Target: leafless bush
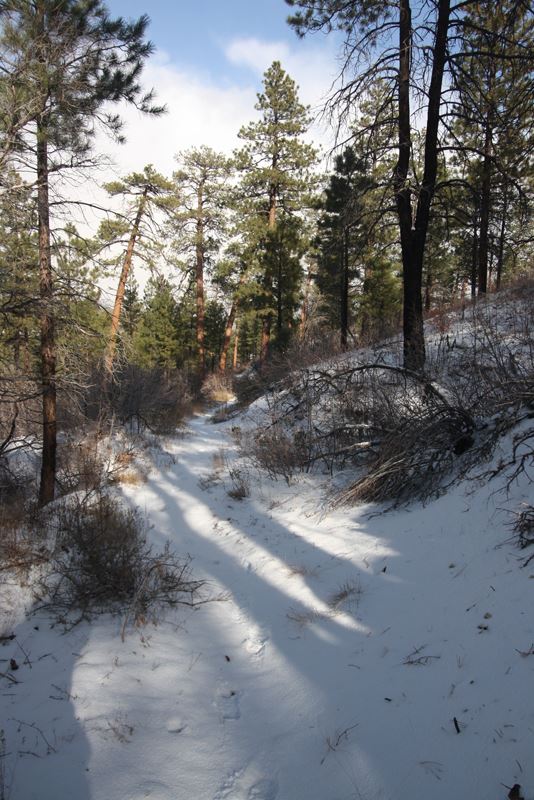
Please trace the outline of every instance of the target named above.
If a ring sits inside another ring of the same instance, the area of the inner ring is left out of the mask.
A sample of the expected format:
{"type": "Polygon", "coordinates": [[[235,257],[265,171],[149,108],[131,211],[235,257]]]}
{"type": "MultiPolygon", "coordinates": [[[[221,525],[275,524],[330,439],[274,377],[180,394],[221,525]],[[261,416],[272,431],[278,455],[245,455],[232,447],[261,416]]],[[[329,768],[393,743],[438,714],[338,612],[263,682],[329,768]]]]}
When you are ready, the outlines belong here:
{"type": "Polygon", "coordinates": [[[37,566],[46,563],[48,559],[48,552],[43,539],[38,522],[37,509],[24,505],[7,505],[0,508],[0,573],[10,573],[16,575],[20,581],[24,581],[32,569],[37,566]]]}
{"type": "Polygon", "coordinates": [[[256,459],[272,473],[283,474],[288,468],[309,470],[318,466],[331,472],[347,465],[360,467],[364,475],[341,496],[346,501],[406,501],[413,497],[424,499],[441,491],[471,467],[489,458],[503,435],[512,432],[512,454],[492,474],[507,469],[508,485],[534,464],[534,426],[524,423],[534,412],[534,314],[529,303],[498,301],[469,310],[459,334],[451,320],[451,331],[429,342],[425,374],[415,374],[396,365],[390,354],[375,352],[375,362],[358,362],[365,352],[293,372],[264,397],[265,411],[252,438],[257,443],[253,449],[256,459]],[[272,466],[273,459],[284,464],[284,470],[272,466]]]}
{"type": "Polygon", "coordinates": [[[516,512],[512,527],[513,531],[516,536],[519,547],[523,549],[534,544],[534,506],[524,503],[520,511],[516,512]]]}
{"type": "Polygon", "coordinates": [[[162,607],[179,604],[194,605],[203,582],[191,579],[189,561],[177,558],[167,547],[161,552],[155,554],[147,543],[143,522],[137,512],[122,507],[108,495],[101,493],[90,502],[84,498],[63,503],[56,514],[57,540],[50,561],[50,566],[39,587],[40,606],[50,609],[66,618],[76,614],[79,619],[106,612],[126,612],[129,620],[137,624],[156,619],[162,607]]]}
{"type": "Polygon", "coordinates": [[[98,439],[87,437],[79,441],[65,440],[58,450],[58,463],[57,482],[63,495],[79,490],[92,491],[101,489],[108,481],[108,469],[98,450],[98,439]]]}
{"type": "Polygon", "coordinates": [[[245,470],[241,467],[233,467],[228,470],[228,474],[232,484],[227,493],[232,499],[238,500],[242,500],[250,495],[250,486],[249,477],[245,470]]]}
{"type": "Polygon", "coordinates": [[[269,398],[269,410],[264,423],[248,436],[244,449],[272,475],[282,475],[288,481],[296,469],[309,470],[318,464],[329,471],[349,464],[363,466],[369,473],[345,494],[344,500],[405,499],[413,495],[424,496],[437,490],[443,477],[457,459],[474,445],[475,422],[467,410],[450,402],[433,384],[420,376],[400,368],[384,364],[357,365],[344,361],[326,368],[307,369],[301,372],[298,383],[269,398]]]}
{"type": "Polygon", "coordinates": [[[227,403],[234,399],[234,395],[231,376],[225,373],[211,373],[205,378],[201,388],[201,393],[204,398],[210,402],[221,403],[227,403]]]}
{"type": "Polygon", "coordinates": [[[239,406],[243,407],[248,405],[267,392],[275,388],[282,388],[288,382],[292,382],[294,377],[298,374],[297,365],[299,370],[332,358],[336,358],[341,352],[338,335],[324,333],[321,337],[309,339],[296,338],[287,350],[281,353],[275,352],[262,364],[258,363],[244,372],[234,377],[233,387],[239,406]]]}
{"type": "Polygon", "coordinates": [[[159,434],[169,434],[174,432],[182,423],[191,406],[192,398],[190,383],[187,375],[180,370],[168,371],[159,368],[144,369],[136,365],[129,364],[116,372],[109,399],[111,413],[116,415],[120,422],[129,426],[135,431],[139,432],[146,429],[159,434]]]}
{"type": "Polygon", "coordinates": [[[473,446],[474,422],[465,409],[445,405],[429,410],[425,409],[404,419],[380,440],[376,453],[367,466],[367,473],[343,493],[339,500],[349,503],[359,501],[373,502],[392,501],[396,503],[405,501],[413,497],[424,499],[439,492],[444,486],[445,476],[450,475],[458,458],[473,446]]]}
{"type": "Polygon", "coordinates": [[[283,477],[289,486],[294,473],[300,468],[301,462],[298,444],[293,437],[277,427],[273,427],[269,430],[261,431],[245,436],[243,440],[243,450],[254,462],[267,471],[270,476],[274,478],[283,477]]]}

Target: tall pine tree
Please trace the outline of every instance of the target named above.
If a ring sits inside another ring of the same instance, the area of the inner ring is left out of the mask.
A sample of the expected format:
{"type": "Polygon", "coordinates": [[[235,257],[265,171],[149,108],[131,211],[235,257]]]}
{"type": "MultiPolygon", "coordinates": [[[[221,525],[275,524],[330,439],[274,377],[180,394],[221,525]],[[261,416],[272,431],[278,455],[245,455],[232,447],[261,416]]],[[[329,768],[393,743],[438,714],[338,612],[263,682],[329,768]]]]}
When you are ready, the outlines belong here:
{"type": "MultiPolygon", "coordinates": [[[[312,181],[310,171],[316,160],[316,149],[302,139],[310,124],[308,109],[299,102],[296,84],[284,70],[279,61],[275,61],[264,74],[264,88],[255,107],[261,114],[260,119],[243,127],[238,134],[244,145],[236,154],[236,165],[241,174],[241,206],[248,219],[248,234],[263,254],[261,270],[258,281],[263,297],[262,308],[257,310],[262,318],[261,358],[265,359],[270,343],[273,319],[280,334],[284,328],[284,299],[282,295],[283,283],[290,288],[296,281],[295,271],[299,269],[298,228],[287,219],[305,205],[312,181]]],[[[291,314],[292,294],[291,288],[287,295],[287,313],[291,314]]]]}
{"type": "Polygon", "coordinates": [[[55,488],[57,436],[57,396],[54,274],[51,249],[50,178],[59,176],[66,168],[87,166],[90,162],[94,133],[99,123],[114,134],[120,137],[121,119],[110,110],[109,103],[125,101],[136,105],[142,112],[153,113],[161,111],[152,104],[152,96],[143,92],[138,81],[144,61],[152,51],[152,45],[145,40],[147,16],[129,24],[122,19],[111,19],[102,0],[6,0],[0,7],[0,50],[5,68],[2,74],[0,90],[3,98],[2,142],[13,156],[20,154],[25,165],[30,162],[35,171],[37,192],[39,267],[40,277],[41,379],[43,403],[43,444],[39,502],[44,505],[54,498],[55,488]]]}

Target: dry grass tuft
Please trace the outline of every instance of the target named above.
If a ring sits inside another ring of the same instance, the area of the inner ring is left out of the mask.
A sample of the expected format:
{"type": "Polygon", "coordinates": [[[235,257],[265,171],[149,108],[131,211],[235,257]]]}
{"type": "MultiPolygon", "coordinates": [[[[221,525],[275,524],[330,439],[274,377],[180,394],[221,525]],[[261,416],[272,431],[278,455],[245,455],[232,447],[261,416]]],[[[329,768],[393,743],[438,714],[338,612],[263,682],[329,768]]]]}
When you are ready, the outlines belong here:
{"type": "Polygon", "coordinates": [[[357,581],[345,581],[336,592],[331,595],[327,602],[330,608],[335,612],[346,611],[352,612],[356,609],[363,593],[360,583],[357,581]]]}

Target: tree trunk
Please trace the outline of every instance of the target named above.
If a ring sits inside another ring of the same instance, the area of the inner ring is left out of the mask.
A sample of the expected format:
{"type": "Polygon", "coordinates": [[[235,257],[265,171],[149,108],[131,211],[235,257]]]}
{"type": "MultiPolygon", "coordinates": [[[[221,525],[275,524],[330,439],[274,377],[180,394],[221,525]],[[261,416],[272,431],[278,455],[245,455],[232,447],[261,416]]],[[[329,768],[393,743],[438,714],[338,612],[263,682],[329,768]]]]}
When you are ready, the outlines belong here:
{"type": "Polygon", "coordinates": [[[146,206],[146,200],[148,193],[148,186],[145,187],[141,196],[138,208],[130,236],[117,290],[112,314],[110,330],[107,351],[105,359],[105,368],[109,378],[112,374],[120,319],[127,281],[131,268],[135,244],[139,234],[140,225],[146,206]]]}
{"type": "Polygon", "coordinates": [[[413,274],[412,221],[411,190],[407,184],[407,180],[411,150],[410,98],[411,26],[411,10],[409,0],[400,0],[399,33],[399,74],[398,97],[398,122],[399,152],[393,180],[400,234],[403,272],[403,326],[405,367],[410,359],[410,350],[415,348],[415,335],[416,307],[416,297],[414,297],[413,274]]]}
{"type": "Polygon", "coordinates": [[[484,159],[482,173],[480,212],[480,226],[478,256],[478,294],[485,294],[487,291],[488,257],[489,223],[491,194],[491,164],[492,142],[492,126],[489,112],[485,121],[484,159]]]}
{"type": "Polygon", "coordinates": [[[55,328],[53,309],[53,298],[54,294],[51,259],[50,234],[47,131],[40,120],[37,125],[37,177],[38,181],[37,196],[40,283],[41,375],[43,404],[42,409],[43,431],[42,456],[39,497],[39,504],[43,506],[53,500],[55,495],[57,436],[56,358],[55,328]]]}
{"type": "Polygon", "coordinates": [[[344,350],[347,346],[348,341],[349,293],[349,256],[348,231],[346,227],[343,230],[342,255],[342,268],[340,322],[340,338],[341,346],[344,350]]]}
{"type": "Polygon", "coordinates": [[[508,185],[505,184],[503,200],[503,207],[501,225],[499,240],[497,265],[496,284],[496,291],[499,291],[501,287],[502,275],[504,263],[504,248],[506,228],[508,208],[508,185]]]}
{"type": "MultiPolygon", "coordinates": [[[[272,320],[271,313],[267,313],[262,322],[262,328],[260,352],[260,361],[264,362],[267,357],[269,350],[271,335],[271,330],[272,320]]],[[[271,185],[269,191],[268,229],[273,232],[276,227],[277,209],[277,186],[271,185]]],[[[272,164],[273,169],[276,168],[277,159],[275,154],[272,164]]],[[[273,287],[272,282],[268,288],[272,294],[273,287]]]]}
{"type": "Polygon", "coordinates": [[[424,297],[424,308],[425,312],[429,312],[431,308],[432,302],[433,277],[431,268],[427,268],[426,275],[424,297]]]}
{"type": "Polygon", "coordinates": [[[476,300],[476,295],[478,267],[478,229],[477,225],[478,219],[477,220],[478,215],[475,211],[473,222],[473,235],[471,261],[471,296],[472,300],[476,300]]]}
{"type": "Polygon", "coordinates": [[[262,321],[261,337],[260,356],[260,361],[263,362],[266,360],[269,350],[270,341],[271,325],[271,318],[268,314],[262,321]]]}
{"type": "Polygon", "coordinates": [[[227,320],[225,328],[225,333],[219,361],[219,371],[224,372],[226,368],[227,357],[234,324],[238,308],[238,293],[245,281],[246,275],[246,268],[243,264],[239,280],[238,286],[234,295],[231,308],[227,320]]]}
{"type": "Polygon", "coordinates": [[[205,357],[205,308],[204,285],[204,263],[205,259],[204,252],[205,248],[204,233],[203,201],[204,183],[201,181],[198,188],[197,195],[196,251],[196,308],[197,312],[196,327],[196,336],[197,342],[199,374],[203,376],[206,368],[205,357]]]}
{"type": "Polygon", "coordinates": [[[299,332],[299,337],[302,338],[305,334],[310,312],[309,310],[311,286],[312,282],[311,271],[308,265],[305,282],[303,304],[302,302],[299,332]]]}
{"type": "Polygon", "coordinates": [[[233,359],[232,364],[234,372],[237,369],[238,359],[239,332],[239,328],[236,329],[234,340],[233,359]]]}
{"type": "Polygon", "coordinates": [[[429,88],[424,157],[424,173],[417,204],[414,229],[411,229],[412,216],[409,189],[404,186],[409,165],[410,147],[410,122],[409,89],[411,37],[411,25],[409,0],[401,0],[400,40],[399,113],[399,148],[397,205],[401,230],[401,243],[403,263],[404,313],[404,367],[416,371],[422,370],[425,362],[425,350],[422,293],[422,281],[425,249],[432,201],[435,191],[438,163],[437,149],[443,77],[446,55],[447,37],[450,13],[450,0],[439,0],[431,79],[429,88]]]}
{"type": "Polygon", "coordinates": [[[219,371],[224,372],[226,368],[227,357],[237,310],[237,303],[234,298],[226,323],[223,343],[219,360],[219,371]]]}
{"type": "Polygon", "coordinates": [[[277,330],[278,342],[280,342],[282,333],[283,321],[283,301],[282,290],[283,272],[282,251],[281,244],[278,251],[277,268],[277,330]]]}

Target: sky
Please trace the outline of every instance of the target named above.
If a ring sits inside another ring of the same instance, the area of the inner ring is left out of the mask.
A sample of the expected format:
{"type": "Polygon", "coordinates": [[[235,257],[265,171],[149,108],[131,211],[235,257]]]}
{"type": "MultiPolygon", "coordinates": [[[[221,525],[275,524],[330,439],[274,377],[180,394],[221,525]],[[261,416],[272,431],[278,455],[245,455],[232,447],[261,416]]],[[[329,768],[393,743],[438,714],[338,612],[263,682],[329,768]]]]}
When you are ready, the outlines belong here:
{"type": "MultiPolygon", "coordinates": [[[[146,87],[155,89],[158,103],[166,104],[167,113],[160,119],[145,118],[132,108],[123,108],[127,144],[119,147],[103,141],[103,148],[112,155],[118,174],[141,169],[148,162],[167,175],[176,167],[175,155],[181,151],[204,144],[229,154],[238,144],[237,134],[240,127],[256,117],[254,106],[262,86],[262,76],[273,60],[278,59],[298,85],[300,99],[318,113],[336,74],[335,41],[320,34],[301,41],[285,21],[291,10],[283,0],[154,0],[108,0],[107,5],[112,16],[124,16],[131,19],[146,14],[151,18],[147,36],[155,45],[155,53],[146,64],[142,80],[146,87]]],[[[309,135],[318,143],[327,148],[331,138],[323,123],[318,122],[309,135]]]]}

